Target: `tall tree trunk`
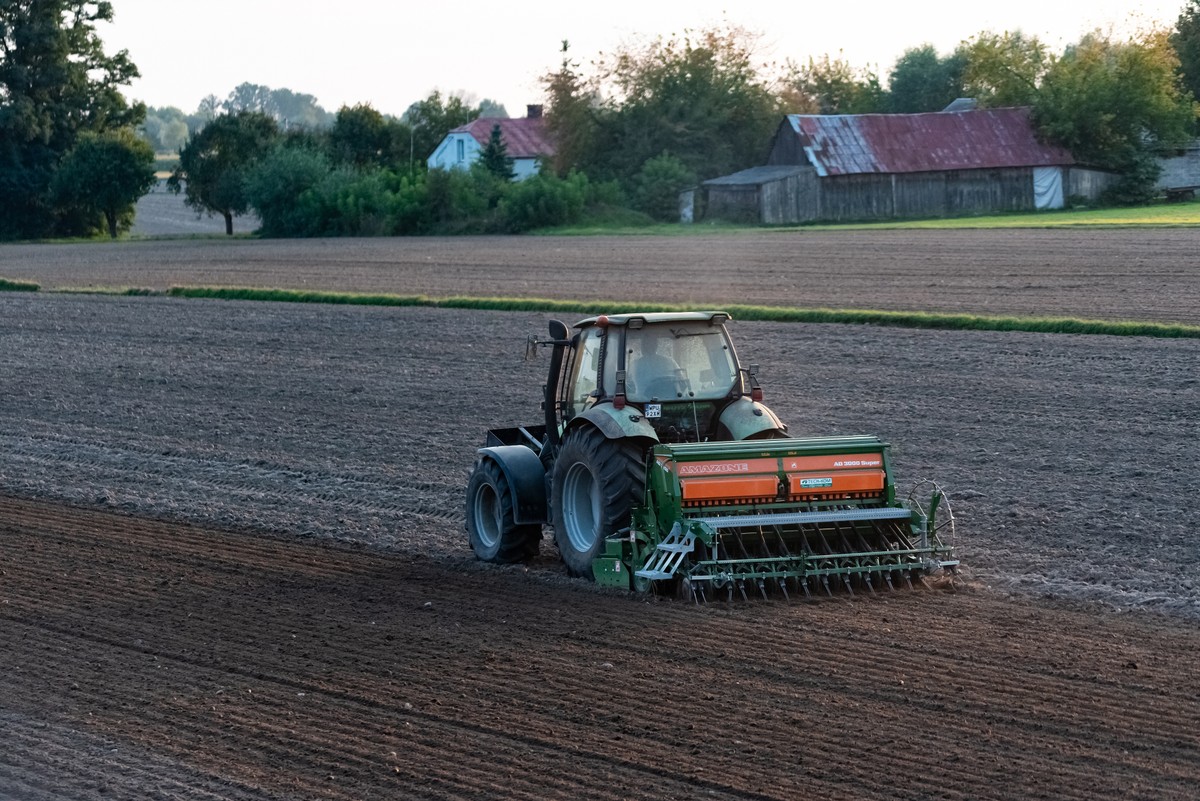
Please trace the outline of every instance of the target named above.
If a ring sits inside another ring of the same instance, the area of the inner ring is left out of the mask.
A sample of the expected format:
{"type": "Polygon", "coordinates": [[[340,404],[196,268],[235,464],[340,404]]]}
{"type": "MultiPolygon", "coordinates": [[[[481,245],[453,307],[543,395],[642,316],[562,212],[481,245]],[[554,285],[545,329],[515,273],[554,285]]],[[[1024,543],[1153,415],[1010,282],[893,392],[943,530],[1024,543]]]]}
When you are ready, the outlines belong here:
{"type": "Polygon", "coordinates": [[[118,235],[117,220],[117,213],[113,210],[105,210],[104,214],[106,219],[109,232],[111,238],[116,239],[118,235]]]}
{"type": "Polygon", "coordinates": [[[231,212],[226,211],[223,214],[225,222],[226,232],[227,235],[233,235],[233,216],[231,212]]]}

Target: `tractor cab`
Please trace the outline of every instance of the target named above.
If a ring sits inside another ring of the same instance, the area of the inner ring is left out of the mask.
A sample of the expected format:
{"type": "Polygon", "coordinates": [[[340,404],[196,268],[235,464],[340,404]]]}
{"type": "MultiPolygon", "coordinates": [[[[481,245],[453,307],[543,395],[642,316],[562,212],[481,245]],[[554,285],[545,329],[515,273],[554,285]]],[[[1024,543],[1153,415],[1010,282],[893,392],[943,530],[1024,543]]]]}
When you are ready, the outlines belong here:
{"type": "Polygon", "coordinates": [[[722,414],[729,405],[744,399],[752,404],[762,398],[752,371],[741,369],[725,324],[730,317],[721,311],[625,315],[602,315],[580,321],[561,362],[556,403],[563,424],[600,406],[610,406],[609,410],[644,417],[660,442],[695,442],[736,438],[722,423],[722,414]]]}

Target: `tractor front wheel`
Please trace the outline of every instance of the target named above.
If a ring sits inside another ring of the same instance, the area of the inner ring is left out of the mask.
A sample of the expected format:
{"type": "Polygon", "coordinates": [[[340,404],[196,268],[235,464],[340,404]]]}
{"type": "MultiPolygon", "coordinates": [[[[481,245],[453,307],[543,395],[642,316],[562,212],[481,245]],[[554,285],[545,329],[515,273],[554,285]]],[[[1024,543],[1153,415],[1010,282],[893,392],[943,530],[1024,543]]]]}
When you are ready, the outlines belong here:
{"type": "Polygon", "coordinates": [[[483,459],[476,464],[468,482],[466,496],[466,526],[471,547],[480,560],[497,563],[512,563],[526,560],[537,554],[541,535],[541,525],[515,524],[513,501],[508,482],[500,466],[491,459],[483,459]]]}
{"type": "Polygon", "coordinates": [[[641,503],[645,485],[645,469],[643,449],[635,442],[627,439],[609,439],[592,426],[583,426],[568,433],[555,461],[552,477],[551,503],[555,542],[570,575],[594,579],[592,561],[602,549],[604,539],[630,524],[630,514],[634,505],[641,503]]]}

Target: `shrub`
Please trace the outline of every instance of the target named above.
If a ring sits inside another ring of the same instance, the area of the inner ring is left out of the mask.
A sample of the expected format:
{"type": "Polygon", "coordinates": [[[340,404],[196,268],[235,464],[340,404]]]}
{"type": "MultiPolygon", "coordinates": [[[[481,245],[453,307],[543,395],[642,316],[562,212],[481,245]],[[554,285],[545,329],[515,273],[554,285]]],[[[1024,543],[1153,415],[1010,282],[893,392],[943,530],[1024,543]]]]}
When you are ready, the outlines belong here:
{"type": "Polygon", "coordinates": [[[1126,157],[1126,166],[1115,183],[1103,192],[1100,199],[1104,205],[1128,206],[1147,204],[1155,198],[1157,191],[1155,187],[1162,169],[1158,160],[1151,152],[1133,152],[1126,157]]]}
{"type": "Polygon", "coordinates": [[[307,147],[282,144],[274,148],[250,169],[245,178],[245,192],[248,203],[260,217],[262,235],[279,237],[318,235],[322,233],[321,205],[317,198],[303,196],[331,175],[330,161],[322,152],[307,147]]]}
{"type": "Polygon", "coordinates": [[[647,160],[633,180],[633,193],[634,207],[655,219],[666,222],[677,222],[679,218],[679,203],[678,198],[680,191],[696,184],[696,175],[676,157],[665,152],[661,155],[647,160]]]}
{"type": "Polygon", "coordinates": [[[436,169],[426,172],[427,203],[433,226],[437,231],[445,233],[463,233],[482,228],[482,221],[488,216],[488,194],[480,191],[479,180],[475,171],[436,169]]]}
{"type": "Polygon", "coordinates": [[[531,229],[565,225],[577,222],[581,217],[588,195],[588,178],[581,173],[572,172],[563,180],[550,172],[543,171],[511,187],[506,198],[501,202],[501,211],[506,229],[513,232],[527,231],[531,229]]]}

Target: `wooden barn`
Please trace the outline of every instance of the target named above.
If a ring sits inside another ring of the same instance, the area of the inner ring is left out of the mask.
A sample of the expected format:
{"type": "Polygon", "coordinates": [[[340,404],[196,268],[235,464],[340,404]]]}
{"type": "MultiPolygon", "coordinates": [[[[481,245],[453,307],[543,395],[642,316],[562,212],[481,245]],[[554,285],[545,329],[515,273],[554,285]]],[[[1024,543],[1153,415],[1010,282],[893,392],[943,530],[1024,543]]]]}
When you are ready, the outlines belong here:
{"type": "Polygon", "coordinates": [[[777,224],[952,216],[1060,208],[1074,195],[1093,200],[1113,180],[1110,174],[1077,165],[1067,149],[1038,142],[1025,107],[910,114],[831,115],[788,115],[779,126],[766,165],[702,183],[704,218],[777,224]]]}
{"type": "Polygon", "coordinates": [[[1162,170],[1156,185],[1157,190],[1171,200],[1193,199],[1200,188],[1200,139],[1192,141],[1185,146],[1160,159],[1159,163],[1162,170]]]}

